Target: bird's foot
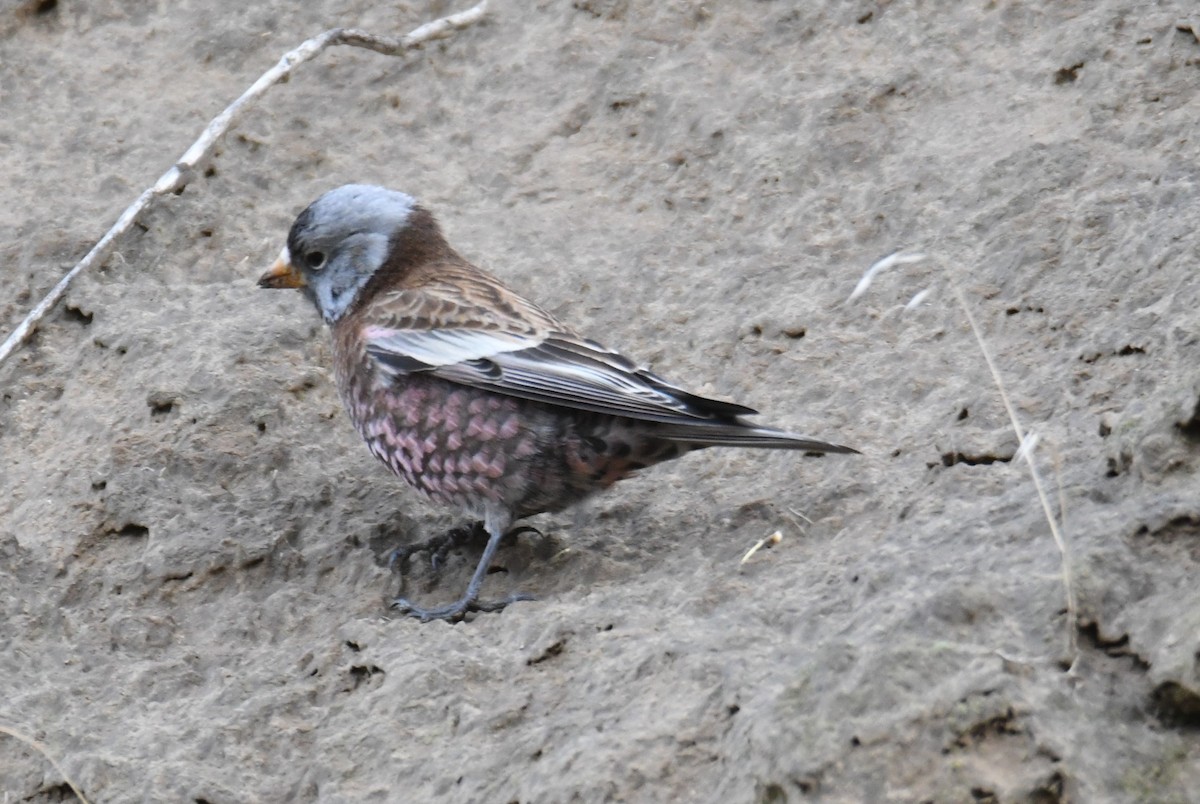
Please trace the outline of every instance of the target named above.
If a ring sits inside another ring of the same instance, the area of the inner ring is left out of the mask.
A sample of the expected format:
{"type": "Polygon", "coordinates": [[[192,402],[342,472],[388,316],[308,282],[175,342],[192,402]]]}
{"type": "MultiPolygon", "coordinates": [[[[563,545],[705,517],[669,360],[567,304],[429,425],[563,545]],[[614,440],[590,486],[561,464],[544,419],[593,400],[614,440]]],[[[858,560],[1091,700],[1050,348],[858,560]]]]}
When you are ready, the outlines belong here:
{"type": "Polygon", "coordinates": [[[408,616],[419,618],[423,623],[437,618],[452,622],[460,619],[468,612],[497,612],[514,602],[536,600],[534,596],[524,593],[515,593],[504,599],[495,601],[480,601],[467,596],[454,603],[439,607],[423,608],[402,597],[394,599],[389,607],[395,609],[408,616]]]}
{"type": "Polygon", "coordinates": [[[421,552],[429,552],[431,567],[438,574],[449,551],[455,547],[481,540],[486,541],[486,547],[465,595],[456,602],[444,606],[425,608],[417,605],[402,595],[393,599],[388,607],[426,622],[435,619],[456,621],[468,612],[497,612],[514,602],[534,600],[532,595],[518,592],[498,601],[480,601],[478,597],[479,589],[499,542],[503,539],[514,539],[523,533],[534,533],[545,539],[541,532],[528,525],[514,527],[495,539],[491,538],[483,522],[477,522],[459,527],[420,543],[396,549],[389,558],[389,568],[402,575],[405,564],[412,555],[421,552]]]}
{"type": "Polygon", "coordinates": [[[418,553],[428,553],[431,567],[435,573],[439,572],[446,557],[452,549],[477,541],[486,542],[488,535],[482,520],[465,525],[459,526],[439,535],[418,543],[397,548],[391,554],[388,564],[389,570],[403,573],[405,564],[410,557],[418,553]]]}

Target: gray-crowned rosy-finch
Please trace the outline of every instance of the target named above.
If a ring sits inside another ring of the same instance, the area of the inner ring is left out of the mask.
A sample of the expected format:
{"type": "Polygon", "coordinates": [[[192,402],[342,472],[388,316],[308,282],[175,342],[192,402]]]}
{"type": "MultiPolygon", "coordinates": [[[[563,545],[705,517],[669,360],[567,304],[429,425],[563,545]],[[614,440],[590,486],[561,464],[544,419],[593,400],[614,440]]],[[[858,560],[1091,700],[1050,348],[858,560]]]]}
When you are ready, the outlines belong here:
{"type": "Polygon", "coordinates": [[[693,395],[596,342],[586,339],[460,256],[448,244],[431,214],[406,194],[375,186],[348,185],[326,192],[298,216],[277,262],[258,282],[264,288],[300,288],[332,328],[336,385],[349,416],[374,455],[430,499],[459,508],[482,521],[489,539],[464,596],[452,604],[424,609],[400,597],[392,605],[420,618],[455,618],[470,609],[494,610],[524,595],[493,603],[478,603],[479,589],[501,539],[516,519],[562,509],[648,466],[709,446],[777,448],[819,453],[853,453],[854,449],[742,421],[752,408],[693,395]]]}

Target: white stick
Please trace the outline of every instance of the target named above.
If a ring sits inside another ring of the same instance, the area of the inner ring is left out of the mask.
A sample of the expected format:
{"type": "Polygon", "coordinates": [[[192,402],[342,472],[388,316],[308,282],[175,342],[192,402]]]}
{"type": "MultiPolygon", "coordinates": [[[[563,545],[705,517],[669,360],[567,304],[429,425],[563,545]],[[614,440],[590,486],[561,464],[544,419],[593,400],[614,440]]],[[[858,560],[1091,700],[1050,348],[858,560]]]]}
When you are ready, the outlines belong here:
{"type": "Polygon", "coordinates": [[[918,262],[925,259],[925,255],[917,253],[913,254],[905,254],[901,252],[895,252],[875,262],[864,274],[847,300],[849,302],[854,300],[867,291],[877,274],[894,266],[918,262]]]}
{"type": "Polygon", "coordinates": [[[1071,660],[1069,672],[1073,674],[1078,657],[1076,637],[1077,625],[1077,613],[1073,581],[1072,566],[1068,543],[1064,534],[1056,521],[1033,457],[1033,450],[1037,442],[1036,434],[1025,432],[1010,400],[997,367],[980,329],[960,289],[952,283],[951,288],[966,318],[991,374],[1020,446],[1014,459],[1023,458],[1027,465],[1046,520],[1059,552],[1066,603],[1066,624],[1068,649],[1071,660]]]}
{"type": "Polygon", "coordinates": [[[84,258],[77,263],[33,309],[0,346],[0,365],[28,338],[39,322],[62,298],[72,280],[80,273],[107,258],[117,239],[130,229],[141,214],[155,198],[178,191],[187,185],[201,165],[209,159],[215,146],[231,127],[242,110],[274,85],[287,79],[296,67],[312,59],[329,47],[343,45],[365,48],[386,55],[399,55],[433,40],[444,38],[481,20],[486,12],[487,0],[483,0],[471,9],[424,24],[400,38],[378,36],[365,31],[342,28],[332,29],[308,40],[282,57],[276,65],[265,73],[242,95],[211,121],[199,138],[158,180],[153,187],[142,192],[84,258]]]}

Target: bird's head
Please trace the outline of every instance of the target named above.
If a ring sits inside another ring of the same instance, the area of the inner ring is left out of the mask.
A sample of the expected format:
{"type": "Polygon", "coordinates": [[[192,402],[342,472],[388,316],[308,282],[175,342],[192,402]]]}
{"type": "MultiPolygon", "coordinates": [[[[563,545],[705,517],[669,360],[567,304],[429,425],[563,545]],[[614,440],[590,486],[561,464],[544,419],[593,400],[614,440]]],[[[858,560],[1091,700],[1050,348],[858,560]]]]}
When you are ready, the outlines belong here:
{"type": "Polygon", "coordinates": [[[264,288],[299,288],[312,301],[327,323],[333,324],[344,315],[373,276],[390,258],[397,235],[405,230],[416,211],[422,212],[413,198],[403,193],[372,185],[345,185],[325,193],[300,213],[291,227],[286,244],[272,268],[260,277],[258,284],[264,288]]]}

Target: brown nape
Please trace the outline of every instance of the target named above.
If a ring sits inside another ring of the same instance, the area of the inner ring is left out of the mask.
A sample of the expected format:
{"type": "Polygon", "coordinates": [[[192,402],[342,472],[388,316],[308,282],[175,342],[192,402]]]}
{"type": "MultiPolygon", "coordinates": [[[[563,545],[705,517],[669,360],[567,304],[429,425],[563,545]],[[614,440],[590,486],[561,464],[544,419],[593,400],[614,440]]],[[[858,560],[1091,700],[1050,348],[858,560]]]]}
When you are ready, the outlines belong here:
{"type": "Polygon", "coordinates": [[[423,207],[417,205],[412,208],[406,225],[392,236],[389,242],[389,253],[384,263],[376,272],[359,295],[360,300],[371,298],[380,288],[395,288],[403,284],[405,278],[421,266],[444,261],[461,262],[461,258],[448,244],[432,214],[423,207]]]}

